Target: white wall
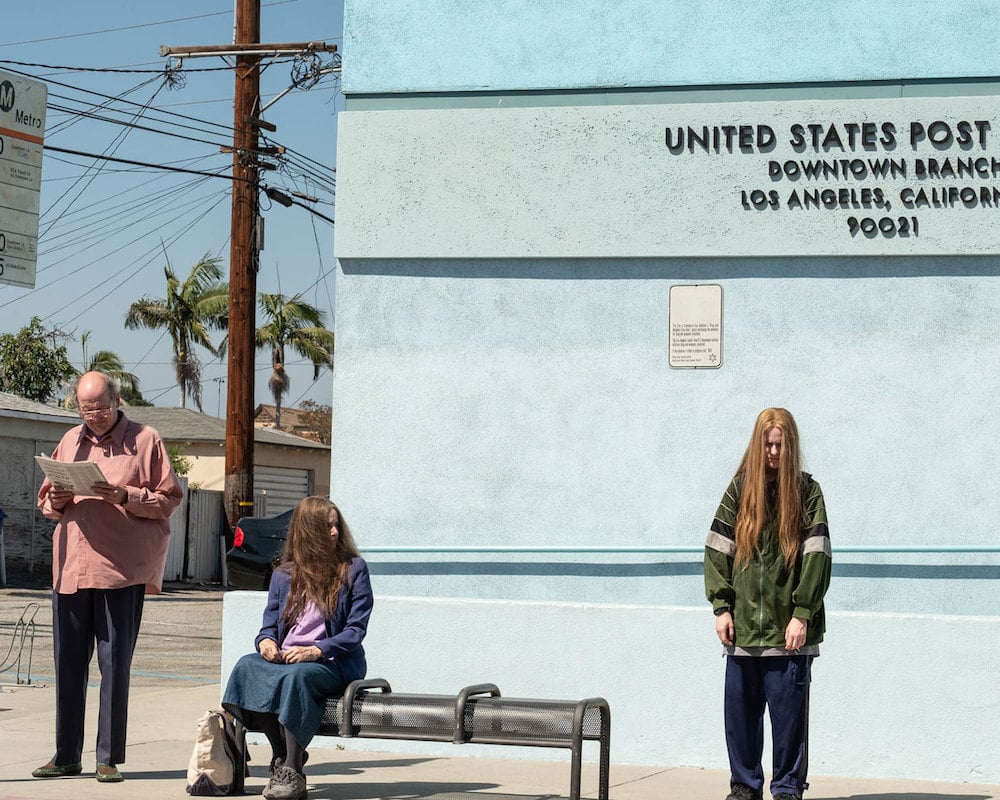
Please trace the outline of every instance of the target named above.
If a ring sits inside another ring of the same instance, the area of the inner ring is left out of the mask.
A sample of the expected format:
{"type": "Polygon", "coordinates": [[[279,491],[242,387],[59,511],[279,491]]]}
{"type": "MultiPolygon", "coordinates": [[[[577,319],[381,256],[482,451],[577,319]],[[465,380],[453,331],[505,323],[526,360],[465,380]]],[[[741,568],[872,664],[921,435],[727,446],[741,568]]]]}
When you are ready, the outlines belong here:
{"type": "MultiPolygon", "coordinates": [[[[714,637],[713,618],[707,608],[392,597],[378,595],[366,643],[370,677],[386,677],[395,691],[454,694],[467,684],[494,682],[506,696],[577,700],[602,695],[612,707],[612,763],[727,768],[722,718],[723,658],[714,637]]],[[[1000,764],[994,732],[997,713],[994,664],[999,656],[1000,617],[833,613],[829,621],[830,632],[815,663],[812,689],[810,770],[811,774],[1000,783],[1000,764]],[[935,701],[927,702],[927,686],[935,687],[935,701]]],[[[224,684],[234,661],[252,648],[266,597],[262,592],[229,592],[224,599],[222,678],[224,684]]],[[[486,751],[447,744],[329,739],[352,749],[466,755],[486,751]]],[[[539,759],[560,757],[544,750],[512,749],[508,755],[539,759]]]]}

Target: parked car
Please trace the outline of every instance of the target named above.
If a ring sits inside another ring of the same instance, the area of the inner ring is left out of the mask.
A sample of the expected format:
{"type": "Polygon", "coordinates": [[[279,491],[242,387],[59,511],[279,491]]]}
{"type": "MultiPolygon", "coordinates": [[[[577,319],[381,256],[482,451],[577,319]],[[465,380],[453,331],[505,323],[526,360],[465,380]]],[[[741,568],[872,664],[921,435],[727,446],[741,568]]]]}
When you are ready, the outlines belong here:
{"type": "Polygon", "coordinates": [[[244,517],[238,520],[234,533],[232,548],[227,552],[226,561],[229,585],[233,588],[255,590],[267,590],[274,564],[284,546],[292,513],[291,509],[269,517],[244,517]]]}

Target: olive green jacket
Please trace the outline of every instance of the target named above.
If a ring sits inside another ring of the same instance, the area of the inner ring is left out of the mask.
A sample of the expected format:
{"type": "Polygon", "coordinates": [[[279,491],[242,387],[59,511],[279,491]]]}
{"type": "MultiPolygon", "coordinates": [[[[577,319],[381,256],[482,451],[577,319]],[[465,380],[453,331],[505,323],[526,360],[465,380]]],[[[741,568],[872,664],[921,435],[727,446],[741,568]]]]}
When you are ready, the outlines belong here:
{"type": "MultiPolygon", "coordinates": [[[[802,472],[803,518],[799,553],[792,568],[787,568],[778,541],[776,515],[769,514],[761,534],[760,550],[746,566],[734,566],[736,521],[743,475],[734,476],[719,506],[706,542],[704,568],[706,595],[716,613],[730,608],[734,620],[736,648],[784,648],[786,624],[794,617],[807,621],[806,648],[813,648],[822,641],[825,630],[824,597],[830,582],[832,559],[824,498],[819,484],[807,473],[802,472]]],[[[769,492],[769,506],[776,504],[776,484],[769,492]]]]}

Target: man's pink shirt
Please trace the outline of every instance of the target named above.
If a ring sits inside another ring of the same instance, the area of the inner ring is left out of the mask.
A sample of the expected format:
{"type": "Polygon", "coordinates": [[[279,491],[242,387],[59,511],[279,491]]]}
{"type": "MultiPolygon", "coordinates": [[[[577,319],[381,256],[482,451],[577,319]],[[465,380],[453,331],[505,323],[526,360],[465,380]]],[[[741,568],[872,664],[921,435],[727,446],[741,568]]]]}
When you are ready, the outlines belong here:
{"type": "Polygon", "coordinates": [[[63,436],[51,457],[61,461],[92,461],[98,463],[109,483],[126,486],[128,497],[123,505],[112,504],[98,498],[77,496],[60,512],[51,507],[48,494],[52,486],[47,478],[38,492],[38,507],[45,516],[59,521],[53,536],[53,585],[57,593],[69,594],[81,589],[112,589],[144,584],[148,593],[158,593],[161,589],[170,533],[169,516],[180,504],[184,493],[171,466],[165,445],[153,428],[127,420],[123,412],[112,430],[99,439],[84,425],[75,426],[63,436]]]}

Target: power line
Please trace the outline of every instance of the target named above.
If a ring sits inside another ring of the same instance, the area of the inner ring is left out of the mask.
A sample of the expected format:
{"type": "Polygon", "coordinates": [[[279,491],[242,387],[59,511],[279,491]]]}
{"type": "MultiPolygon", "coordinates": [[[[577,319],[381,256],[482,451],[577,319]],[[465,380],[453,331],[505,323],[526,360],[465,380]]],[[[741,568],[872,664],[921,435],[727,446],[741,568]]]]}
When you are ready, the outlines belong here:
{"type": "MultiPolygon", "coordinates": [[[[146,125],[142,125],[132,122],[123,121],[91,112],[83,111],[74,112],[73,108],[49,105],[57,110],[73,113],[77,116],[100,122],[105,122],[137,130],[163,135],[178,139],[220,147],[224,145],[220,142],[186,135],[179,133],[167,131],[146,125]]],[[[177,126],[182,128],[193,129],[189,126],[177,126]]]]}
{"type": "MultiPolygon", "coordinates": [[[[0,59],[0,64],[21,66],[75,73],[79,72],[88,73],[133,74],[140,74],[149,73],[162,74],[168,68],[148,69],[101,67],[87,67],[63,65],[55,65],[40,63],[0,59]]],[[[228,66],[221,67],[197,68],[183,68],[182,72],[209,72],[230,71],[234,68],[228,66]]],[[[274,62],[279,63],[290,59],[274,62]]]]}
{"type": "MultiPolygon", "coordinates": [[[[43,291],[56,282],[64,280],[92,267],[96,262],[106,260],[107,256],[117,253],[135,244],[150,234],[145,232],[125,242],[92,261],[81,264],[69,272],[43,285],[38,286],[4,303],[0,303],[0,309],[17,302],[21,302],[24,298],[43,291]]],[[[136,263],[132,261],[101,282],[90,282],[90,289],[76,296],[67,304],[48,313],[44,318],[48,320],[68,308],[79,304],[82,299],[136,263]]],[[[126,282],[155,260],[152,256],[162,252],[162,244],[156,243],[139,256],[147,258],[129,276],[113,285],[112,289],[119,289],[126,282]]],[[[180,231],[174,233],[169,241],[171,244],[178,240],[195,225],[203,220],[207,212],[211,210],[212,206],[206,209],[186,209],[191,213],[191,217],[180,231]]],[[[156,230],[161,230],[170,224],[184,218],[185,214],[182,212],[156,226],[156,230]]],[[[92,304],[86,303],[75,319],[91,310],[92,304]]],[[[216,198],[215,206],[225,199],[224,195],[216,198]]]]}
{"type": "MultiPolygon", "coordinates": [[[[148,268],[161,248],[149,248],[114,273],[105,276],[104,262],[115,263],[117,254],[140,243],[155,230],[177,229],[163,235],[172,246],[189,235],[191,229],[228,196],[234,177],[226,171],[232,162],[212,172],[210,159],[219,157],[219,153],[158,164],[143,158],[126,158],[116,153],[130,133],[137,132],[217,148],[217,136],[232,136],[232,127],[170,111],[163,105],[155,107],[153,98],[144,103],[106,95],[52,79],[49,84],[67,89],[49,94],[55,101],[50,107],[59,120],[59,133],[88,120],[122,127],[102,155],[85,151],[87,146],[70,149],[49,144],[45,148],[47,157],[66,165],[79,165],[79,175],[71,179],[81,191],[63,195],[62,212],[49,211],[55,218],[44,241],[47,265],[38,271],[63,271],[67,262],[75,268],[67,274],[68,284],[77,287],[81,270],[92,270],[85,283],[93,289],[84,296],[89,310],[96,304],[108,305],[107,297],[145,272],[144,285],[148,285],[148,268]],[[136,174],[157,173],[135,189],[143,195],[127,197],[128,189],[104,197],[98,204],[90,199],[102,187],[125,182],[114,175],[129,173],[136,174]],[[126,244],[99,255],[102,243],[118,239],[126,231],[136,233],[126,244]],[[210,179],[223,177],[230,181],[221,192],[210,191],[210,179]],[[80,255],[89,252],[96,257],[79,267],[80,255]],[[164,178],[159,192],[150,192],[152,182],[164,178]],[[166,186],[176,174],[185,178],[166,186]],[[101,163],[99,170],[82,158],[101,163]],[[88,207],[81,207],[85,189],[88,207]],[[104,295],[99,301],[92,298],[103,290],[104,295]]],[[[283,155],[276,158],[280,171],[270,176],[279,191],[283,185],[292,185],[324,198],[335,191],[336,170],[287,147],[283,155]]],[[[232,70],[229,66],[215,70],[194,70],[78,68],[23,62],[0,62],[47,70],[65,69],[70,72],[149,72],[149,79],[143,86],[173,74],[232,70]]],[[[83,313],[79,297],[52,311],[49,320],[71,310],[83,313]]],[[[314,217],[334,222],[303,203],[291,201],[310,212],[316,248],[320,250],[314,217]]],[[[330,274],[320,260],[315,286],[330,274]]],[[[148,358],[163,336],[138,363],[149,364],[148,358]]],[[[149,140],[132,137],[130,147],[134,152],[136,143],[149,140]]],[[[264,4],[279,6],[294,0],[264,4]]]]}
{"type": "MultiPolygon", "coordinates": [[[[225,179],[233,183],[240,182],[258,185],[255,181],[235,177],[227,174],[213,173],[139,161],[77,151],[45,144],[43,149],[68,154],[91,158],[97,160],[126,164],[171,172],[205,176],[225,179]]],[[[315,216],[334,224],[334,219],[295,199],[286,197],[287,202],[282,205],[295,205],[308,211],[315,216]]],[[[260,186],[266,191],[271,187],[260,186]]]]}
{"type": "Polygon", "coordinates": [[[46,247],[40,251],[40,255],[50,256],[63,251],[68,251],[64,258],[51,263],[39,271],[39,275],[69,259],[74,259],[90,248],[92,243],[103,243],[111,236],[117,235],[140,222],[147,222],[168,212],[171,205],[182,204],[186,207],[197,207],[220,195],[216,190],[202,197],[191,197],[191,191],[207,179],[197,178],[182,185],[169,187],[138,202],[131,201],[106,210],[97,209],[83,217],[74,213],[72,223],[66,219],[67,225],[57,233],[46,238],[46,247]],[[94,226],[87,220],[97,216],[99,224],[94,226]]]}
{"type": "Polygon", "coordinates": [[[108,113],[121,114],[132,113],[128,106],[134,106],[145,109],[145,117],[156,117],[156,121],[183,129],[205,132],[205,128],[213,128],[220,134],[231,135],[231,126],[174,112],[166,111],[159,107],[142,105],[119,98],[113,98],[127,108],[116,108],[106,102],[95,106],[84,106],[80,99],[50,92],[49,97],[77,104],[82,107],[56,105],[50,102],[48,107],[76,118],[92,119],[120,124],[118,120],[101,116],[89,109],[101,109],[108,113]],[[186,124],[190,122],[198,124],[186,124]]]}
{"type": "MultiPolygon", "coordinates": [[[[154,163],[114,157],[57,147],[52,145],[43,144],[43,149],[65,154],[74,155],[98,160],[131,165],[169,172],[196,175],[207,177],[220,178],[233,182],[241,179],[236,178],[231,175],[189,169],[154,163]]],[[[254,182],[242,179],[249,184],[254,182]]]]}
{"type": "MultiPolygon", "coordinates": [[[[323,262],[322,249],[320,244],[315,222],[312,218],[310,221],[317,252],[317,257],[319,265],[319,275],[313,285],[316,286],[322,281],[327,297],[327,307],[332,321],[334,315],[333,298],[330,293],[329,285],[325,279],[328,273],[325,269],[323,262]]],[[[314,295],[315,303],[318,306],[319,293],[318,288],[315,297],[314,295]]]]}
{"type": "MultiPolygon", "coordinates": [[[[66,322],[72,322],[84,315],[90,313],[91,308],[100,304],[112,293],[120,288],[123,283],[133,278],[152,263],[154,259],[151,255],[146,261],[140,264],[119,284],[112,285],[105,294],[96,300],[91,302],[66,322]]],[[[178,231],[168,240],[167,244],[172,244],[176,242],[197,224],[203,218],[204,214],[200,213],[195,215],[185,227],[178,231]]],[[[50,316],[54,316],[68,308],[79,304],[80,299],[76,298],[71,302],[52,312],[50,316]]],[[[221,198],[205,211],[210,211],[225,198],[221,198]]],[[[110,276],[115,277],[125,270],[127,266],[110,276]]],[[[84,296],[92,293],[88,291],[84,296]]]]}
{"type": "MultiPolygon", "coordinates": [[[[199,15],[158,21],[98,30],[94,31],[77,33],[4,43],[0,43],[0,47],[16,46],[85,37],[133,30],[209,18],[219,16],[232,16],[232,9],[224,11],[212,12],[199,15]]],[[[262,6],[275,6],[298,2],[300,0],[274,0],[262,4],[262,6]]]]}
{"type": "MultiPolygon", "coordinates": [[[[49,222],[45,231],[40,232],[39,236],[45,236],[69,209],[75,200],[79,199],[104,168],[105,162],[101,162],[99,166],[92,170],[88,170],[90,174],[89,179],[84,181],[85,175],[81,175],[79,179],[66,189],[61,196],[57,199],[56,204],[51,205],[48,210],[52,210],[58,203],[83,182],[82,186],[77,192],[74,198],[70,199],[67,206],[53,221],[49,222]]],[[[105,150],[104,156],[109,152],[116,152],[131,132],[130,128],[124,128],[112,141],[105,150]]],[[[165,84],[161,84],[146,102],[146,107],[151,103],[165,84]]],[[[133,119],[140,115],[141,111],[133,115],[133,119]]]]}
{"type": "MultiPolygon", "coordinates": [[[[53,84],[103,99],[98,107],[106,109],[106,113],[125,113],[112,107],[109,103],[117,103],[142,112],[138,115],[133,115],[133,120],[140,116],[155,120],[162,127],[153,127],[119,120],[86,110],[78,110],[68,106],[56,106],[57,110],[70,115],[74,121],[88,118],[112,124],[121,125],[159,135],[163,135],[213,146],[222,146],[218,142],[165,130],[162,126],[169,125],[185,130],[199,130],[195,126],[173,121],[176,119],[211,127],[228,136],[232,133],[232,127],[186,115],[155,108],[148,101],[141,103],[125,99],[124,95],[135,91],[152,82],[149,80],[116,97],[59,81],[49,81],[53,84]]],[[[332,194],[335,190],[335,168],[326,165],[291,148],[277,145],[285,150],[284,160],[293,167],[297,168],[302,176],[311,177],[332,194]]],[[[63,95],[54,96],[73,102],[78,102],[74,98],[63,95]]],[[[291,177],[291,170],[283,167],[283,172],[291,177]]],[[[19,73],[32,78],[28,73],[19,73]]],[[[134,166],[148,166],[140,163],[134,166]]]]}
{"type": "MultiPolygon", "coordinates": [[[[298,168],[302,175],[314,178],[318,185],[325,185],[328,191],[333,191],[335,187],[335,169],[297,151],[268,139],[270,144],[284,150],[284,160],[298,168]]],[[[224,146],[217,141],[195,137],[169,131],[159,128],[120,120],[86,111],[79,111],[69,107],[57,106],[58,110],[73,115],[77,118],[88,118],[146,132],[218,147],[224,146]]],[[[231,133],[231,127],[172,112],[162,111],[149,105],[150,100],[143,104],[112,97],[87,90],[80,90],[142,110],[143,117],[150,118],[153,114],[164,118],[158,121],[186,130],[197,130],[192,126],[173,122],[173,117],[187,121],[192,121],[218,128],[222,132],[231,133]]],[[[92,155],[78,152],[62,151],[53,146],[45,145],[46,149],[78,155],[92,155]]],[[[151,166],[146,163],[138,162],[132,166],[151,166]]],[[[109,109],[115,113],[123,113],[113,109],[109,109]]]]}
{"type": "MultiPolygon", "coordinates": [[[[100,98],[106,101],[117,102],[126,106],[133,106],[137,108],[146,108],[148,105],[125,99],[125,95],[129,94],[151,83],[151,78],[116,96],[109,95],[98,91],[47,78],[44,83],[55,85],[78,92],[100,98]]],[[[156,109],[161,114],[220,128],[224,132],[231,136],[233,126],[201,119],[174,112],[156,109]]],[[[35,74],[14,70],[9,71],[27,78],[38,78],[35,74]]],[[[159,74],[165,74],[165,69],[155,71],[159,74]]],[[[96,107],[101,107],[107,104],[103,103],[96,107]]]]}

